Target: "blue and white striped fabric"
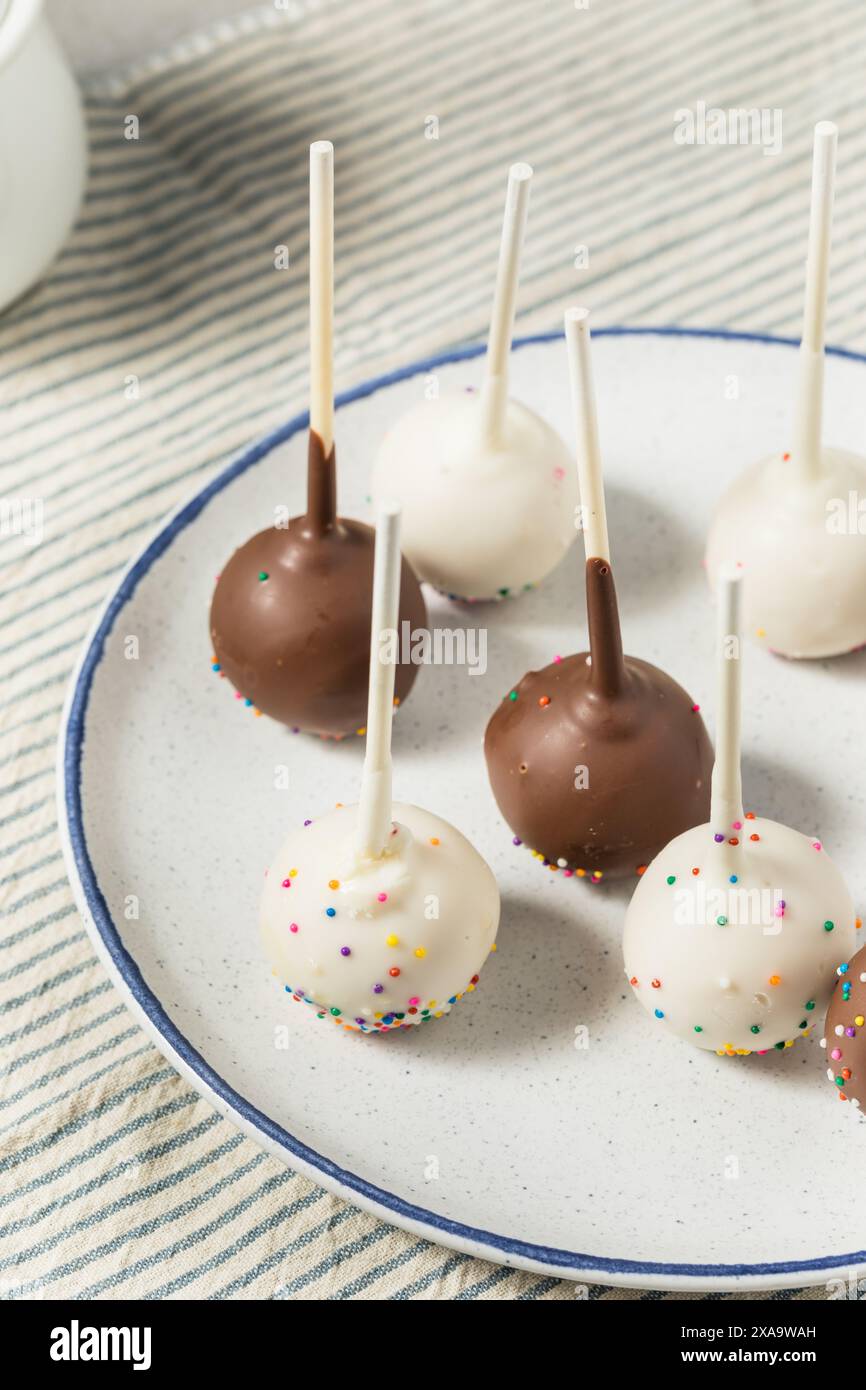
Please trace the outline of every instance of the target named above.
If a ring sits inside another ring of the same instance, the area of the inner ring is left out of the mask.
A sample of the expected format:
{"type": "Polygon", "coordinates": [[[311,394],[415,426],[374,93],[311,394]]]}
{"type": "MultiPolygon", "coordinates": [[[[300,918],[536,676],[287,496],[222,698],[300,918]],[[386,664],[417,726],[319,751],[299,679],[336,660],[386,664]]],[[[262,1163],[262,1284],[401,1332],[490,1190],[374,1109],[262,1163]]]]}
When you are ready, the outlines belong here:
{"type": "Polygon", "coordinates": [[[307,143],[326,136],[337,145],[337,380],[340,387],[485,331],[507,166],[519,157],[537,168],[520,299],[522,330],[557,326],[565,299],[589,301],[599,322],[713,325],[798,334],[812,122],[831,115],[842,125],[829,337],[866,347],[866,117],[862,103],[866,9],[858,0],[626,0],[527,4],[525,0],[280,0],[135,70],[91,86],[88,97],[93,169],[81,222],[47,281],[0,319],[1,499],[44,505],[43,543],[6,533],[0,546],[0,899],[5,915],[0,951],[0,1293],[12,1297],[522,1299],[626,1296],[485,1265],[393,1230],[280,1167],[197,1097],[136,1028],[93,955],[66,882],[55,821],[53,758],[64,685],[95,610],[127,560],[169,508],[241,448],[301,407],[305,397],[307,293],[307,143]],[[676,111],[706,106],[781,111],[783,149],[676,143],[676,111]],[[278,247],[289,247],[289,269],[274,268],[278,247]]]}

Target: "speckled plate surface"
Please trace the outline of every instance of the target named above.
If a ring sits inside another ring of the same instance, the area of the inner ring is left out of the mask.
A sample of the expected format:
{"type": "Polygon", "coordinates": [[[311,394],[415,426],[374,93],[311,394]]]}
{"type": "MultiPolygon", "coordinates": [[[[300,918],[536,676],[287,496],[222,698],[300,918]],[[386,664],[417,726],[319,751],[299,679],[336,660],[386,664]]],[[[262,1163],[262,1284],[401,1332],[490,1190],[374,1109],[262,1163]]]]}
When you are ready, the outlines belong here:
{"type": "MultiPolygon", "coordinates": [[[[499,878],[504,905],[498,952],[486,965],[478,992],[441,1021],[384,1038],[347,1034],[313,1018],[282,995],[259,954],[255,919],[262,872],[288,825],[358,794],[362,741],[327,744],[253,717],[210,670],[206,619],[214,574],[235,546],[269,521],[276,502],[302,508],[306,422],[299,418],[239,460],[171,519],[125,575],[88,642],[70,691],[60,753],[60,797],[69,871],[94,941],[131,1007],[165,1053],[217,1107],[284,1161],[387,1219],[440,1242],[491,1259],[585,1280],[688,1290],[755,1289],[824,1282],[866,1261],[866,1189],[856,1180],[866,1156],[866,1128],[833,1095],[816,1035],[783,1054],[728,1061],[689,1048],[653,1028],[624,981],[619,944],[628,887],[592,887],[547,871],[513,843],[488,790],[480,744],[487,716],[521,673],[586,644],[580,545],[543,587],[511,602],[463,609],[432,595],[432,622],[487,628],[487,674],[446,666],[425,668],[395,722],[395,795],[450,818],[484,853],[499,878]],[[288,767],[288,787],[278,790],[275,768],[288,767]],[[138,920],[126,919],[130,894],[138,901],[138,920]]],[[[626,650],[668,668],[713,718],[712,611],[700,564],[707,515],[731,472],[784,440],[795,357],[790,344],[718,334],[597,333],[596,370],[611,533],[626,650]]],[[[824,839],[861,906],[866,898],[863,727],[866,651],[832,662],[788,663],[750,646],[744,673],[744,781],[748,806],[824,839]]],[[[483,364],[473,351],[372,383],[341,404],[338,420],[341,513],[368,517],[367,466],[386,427],[436,372],[443,386],[477,384],[483,364]]],[[[563,342],[534,339],[514,351],[512,389],[571,437],[563,342]]],[[[828,442],[863,450],[864,360],[838,353],[828,361],[828,442]]]]}

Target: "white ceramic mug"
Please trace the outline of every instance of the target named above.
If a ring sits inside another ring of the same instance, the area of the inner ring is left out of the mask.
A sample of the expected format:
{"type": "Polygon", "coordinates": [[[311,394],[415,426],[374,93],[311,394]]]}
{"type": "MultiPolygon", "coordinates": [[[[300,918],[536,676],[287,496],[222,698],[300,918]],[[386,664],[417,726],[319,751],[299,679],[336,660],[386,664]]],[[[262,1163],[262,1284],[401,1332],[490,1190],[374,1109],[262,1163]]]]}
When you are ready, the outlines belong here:
{"type": "Polygon", "coordinates": [[[63,244],[80,208],[87,163],[86,133],[81,100],[72,72],[43,12],[42,0],[0,0],[0,310],[21,295],[41,277],[63,244]]]}

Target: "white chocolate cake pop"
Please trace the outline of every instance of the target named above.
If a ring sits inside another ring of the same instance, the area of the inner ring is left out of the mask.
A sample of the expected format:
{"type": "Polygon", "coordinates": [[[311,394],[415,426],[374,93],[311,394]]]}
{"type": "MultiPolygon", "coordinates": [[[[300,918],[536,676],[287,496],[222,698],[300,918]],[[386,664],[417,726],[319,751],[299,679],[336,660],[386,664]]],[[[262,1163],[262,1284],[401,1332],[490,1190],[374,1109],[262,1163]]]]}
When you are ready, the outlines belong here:
{"type": "Polygon", "coordinates": [[[287,992],[321,1018],[329,1017],[349,1030],[384,1033],[444,1015],[465,993],[474,991],[482,965],[494,947],[499,917],[499,893],[492,871],[467,839],[449,823],[424,809],[391,801],[391,730],[395,668],[386,637],[396,631],[400,575],[399,510],[380,509],[376,535],[367,742],[360,805],[338,807],[290,834],[268,870],[261,905],[261,932],[265,952],[287,992]]]}
{"type": "Polygon", "coordinates": [[[718,506],[709,535],[706,560],[711,585],[721,565],[740,565],[744,578],[744,630],[777,653],[796,658],[819,658],[845,653],[866,643],[866,534],[849,521],[849,497],[866,497],[866,460],[855,454],[822,445],[822,419],[825,325],[837,131],[831,122],[820,122],[815,129],[812,192],[803,338],[800,346],[798,389],[790,451],[775,454],[749,467],[731,486],[718,506]]]}
{"type": "Polygon", "coordinates": [[[785,1049],[822,1019],[836,979],[837,963],[848,956],[854,932],[854,907],[841,875],[818,840],[742,810],[739,739],[740,721],[739,617],[741,578],[738,574],[719,578],[720,712],[709,824],[686,831],[659,853],[641,879],[627,911],[623,947],[626,974],[639,1001],[659,1025],[699,1047],[730,1056],[785,1049]]]}
{"type": "Polygon", "coordinates": [[[373,497],[395,497],[402,504],[404,553],[420,577],[452,597],[480,600],[510,596],[536,585],[560,562],[574,539],[577,480],[574,462],[560,436],[532,410],[508,398],[508,362],[512,337],[520,258],[532,170],[527,164],[515,164],[510,170],[484,381],[481,393],[452,391],[419,403],[395,423],[383,442],[372,474],[373,497]]]}

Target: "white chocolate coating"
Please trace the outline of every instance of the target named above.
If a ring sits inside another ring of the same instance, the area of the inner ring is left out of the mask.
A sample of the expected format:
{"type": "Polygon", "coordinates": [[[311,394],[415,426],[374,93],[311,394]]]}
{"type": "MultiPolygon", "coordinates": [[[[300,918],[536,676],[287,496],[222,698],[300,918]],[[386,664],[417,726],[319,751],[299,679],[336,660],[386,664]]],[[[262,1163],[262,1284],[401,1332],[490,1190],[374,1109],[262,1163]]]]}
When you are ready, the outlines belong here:
{"type": "Polygon", "coordinates": [[[561,560],[576,536],[577,477],[575,464],[560,436],[535,413],[511,399],[506,406],[500,446],[494,447],[485,441],[481,394],[452,392],[420,403],[399,419],[384,439],[372,473],[373,499],[395,498],[402,505],[402,548],[419,577],[447,594],[467,599],[488,599],[517,593],[541,581],[561,560]]]}
{"type": "Polygon", "coordinates": [[[267,872],[259,921],[265,953],[281,983],[312,1011],[355,1030],[384,1032],[444,1015],[464,993],[473,991],[481,968],[495,943],[500,907],[498,887],[490,868],[467,839],[448,822],[416,806],[394,803],[392,837],[385,855],[373,860],[359,857],[356,842],[358,806],[339,807],[289,835],[267,872]]]}
{"type": "Polygon", "coordinates": [[[708,577],[713,588],[721,565],[742,565],[744,584],[744,630],[777,653],[796,658],[818,658],[846,653],[866,643],[866,504],[860,514],[856,504],[866,498],[866,459],[842,450],[824,448],[821,453],[821,470],[813,482],[799,475],[791,460],[777,454],[754,465],[737,478],[720,502],[710,530],[706,554],[708,577]]]}
{"type": "Polygon", "coordinates": [[[712,825],[699,826],[677,837],[655,858],[641,879],[627,911],[623,947],[626,973],[637,997],[656,1024],[699,1047],[733,1055],[787,1046],[818,1022],[820,1027],[836,978],[836,968],[852,951],[855,918],[853,903],[840,873],[819,843],[780,823],[760,818],[746,818],[728,830],[729,839],[717,844],[712,825]]]}

